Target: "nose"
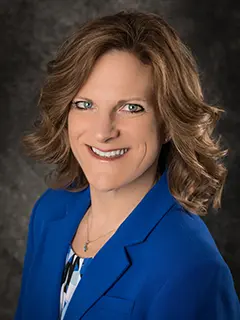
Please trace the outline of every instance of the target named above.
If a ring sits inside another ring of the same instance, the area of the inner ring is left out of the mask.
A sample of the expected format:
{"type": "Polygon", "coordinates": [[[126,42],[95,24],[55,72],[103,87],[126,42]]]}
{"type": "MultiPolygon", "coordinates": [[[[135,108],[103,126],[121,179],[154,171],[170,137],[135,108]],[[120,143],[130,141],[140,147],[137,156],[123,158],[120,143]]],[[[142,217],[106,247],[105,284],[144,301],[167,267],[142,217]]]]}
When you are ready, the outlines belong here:
{"type": "Polygon", "coordinates": [[[117,138],[119,136],[120,132],[117,126],[116,122],[111,115],[107,114],[102,115],[98,115],[98,116],[95,123],[94,124],[95,139],[100,143],[102,142],[106,142],[109,140],[117,138]]]}

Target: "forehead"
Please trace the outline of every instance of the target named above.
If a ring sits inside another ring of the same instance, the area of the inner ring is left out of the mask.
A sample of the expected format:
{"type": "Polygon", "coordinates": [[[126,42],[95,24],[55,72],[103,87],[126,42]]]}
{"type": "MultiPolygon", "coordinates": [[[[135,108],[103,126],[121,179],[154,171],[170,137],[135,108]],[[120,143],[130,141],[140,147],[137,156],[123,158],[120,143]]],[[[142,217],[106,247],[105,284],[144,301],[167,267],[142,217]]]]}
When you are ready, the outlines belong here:
{"type": "Polygon", "coordinates": [[[112,51],[107,53],[106,53],[98,59],[94,66],[90,75],[84,85],[79,89],[78,95],[88,96],[92,99],[97,98],[107,100],[124,99],[125,97],[134,96],[149,99],[152,92],[152,69],[150,65],[145,65],[136,57],[131,53],[119,51],[112,51]]]}

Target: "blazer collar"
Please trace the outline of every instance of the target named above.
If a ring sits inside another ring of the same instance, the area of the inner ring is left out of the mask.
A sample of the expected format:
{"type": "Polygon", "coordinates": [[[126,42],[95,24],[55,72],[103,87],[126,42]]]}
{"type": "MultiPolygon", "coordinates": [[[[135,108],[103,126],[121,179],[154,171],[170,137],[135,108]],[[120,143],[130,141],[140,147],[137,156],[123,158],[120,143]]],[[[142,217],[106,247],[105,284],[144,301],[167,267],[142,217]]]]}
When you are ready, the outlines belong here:
{"type": "MultiPolygon", "coordinates": [[[[76,289],[71,301],[66,312],[64,320],[80,319],[95,302],[117,281],[120,276],[124,274],[131,265],[131,260],[127,257],[131,255],[127,248],[128,246],[142,242],[155,226],[176,202],[170,192],[168,187],[167,170],[165,170],[161,177],[124,221],[113,235],[98,252],[86,270],[76,289]]],[[[74,200],[67,204],[65,214],[62,218],[51,222],[46,226],[45,240],[41,251],[43,256],[41,269],[40,272],[41,286],[46,285],[47,287],[44,304],[46,312],[46,320],[51,313],[52,319],[57,318],[59,309],[60,293],[62,272],[64,267],[67,251],[79,224],[81,220],[91,203],[90,194],[90,187],[73,195],[74,200]]]]}

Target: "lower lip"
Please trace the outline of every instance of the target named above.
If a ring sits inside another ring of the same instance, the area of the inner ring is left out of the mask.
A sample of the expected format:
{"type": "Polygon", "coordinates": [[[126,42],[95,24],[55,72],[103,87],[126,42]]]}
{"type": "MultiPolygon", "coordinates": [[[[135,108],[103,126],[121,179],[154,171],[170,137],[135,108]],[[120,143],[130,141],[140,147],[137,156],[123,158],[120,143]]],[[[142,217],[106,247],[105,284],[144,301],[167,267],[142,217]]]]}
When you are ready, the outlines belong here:
{"type": "Polygon", "coordinates": [[[101,160],[102,161],[107,162],[117,160],[124,157],[128,151],[126,152],[122,155],[117,156],[113,157],[108,157],[110,158],[104,157],[102,157],[93,152],[91,148],[88,145],[87,147],[91,155],[97,159],[101,160]]]}

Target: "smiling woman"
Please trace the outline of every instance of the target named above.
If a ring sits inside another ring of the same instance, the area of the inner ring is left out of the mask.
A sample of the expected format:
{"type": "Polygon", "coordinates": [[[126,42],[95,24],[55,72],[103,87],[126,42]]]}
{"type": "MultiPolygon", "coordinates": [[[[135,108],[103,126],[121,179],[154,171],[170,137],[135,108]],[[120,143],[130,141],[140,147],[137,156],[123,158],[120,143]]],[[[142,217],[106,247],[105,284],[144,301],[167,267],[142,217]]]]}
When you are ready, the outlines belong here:
{"type": "MultiPolygon", "coordinates": [[[[123,217],[125,211],[120,194],[120,189],[130,192],[134,184],[144,185],[148,187],[152,184],[155,178],[158,157],[165,134],[162,128],[158,130],[160,126],[150,99],[152,92],[152,70],[150,66],[146,66],[134,55],[126,51],[112,50],[99,57],[95,64],[88,79],[73,99],[74,107],[70,109],[68,116],[68,136],[72,152],[80,165],[88,181],[95,193],[96,199],[96,191],[118,190],[118,196],[111,199],[112,206],[106,197],[101,194],[101,202],[104,198],[104,209],[92,201],[92,207],[93,215],[107,216],[111,219],[113,207],[119,204],[119,210],[115,209],[114,219],[123,217]],[[97,150],[98,156],[90,156],[85,147],[86,143],[97,150]],[[128,149],[127,153],[120,155],[112,154],[113,150],[122,150],[128,149]],[[134,97],[141,101],[142,105],[138,105],[134,97]],[[91,97],[91,99],[81,100],[81,97],[91,97]],[[109,214],[105,208],[109,206],[109,214]],[[132,107],[138,110],[132,112],[132,107]],[[104,154],[107,150],[111,153],[104,154]],[[105,161],[95,161],[100,159],[105,161]]],[[[107,196],[109,198],[110,192],[107,196]]]]}
{"type": "Polygon", "coordinates": [[[35,204],[31,215],[21,290],[15,320],[86,319],[90,320],[159,319],[184,320],[188,319],[211,320],[239,320],[240,308],[231,273],[200,215],[206,215],[210,206],[216,210],[221,207],[221,197],[227,173],[223,160],[228,151],[223,149],[213,133],[223,109],[208,104],[204,101],[196,64],[190,52],[173,29],[159,15],[134,11],[124,11],[116,14],[97,18],[82,24],[77,31],[62,44],[54,60],[49,63],[47,79],[42,89],[39,103],[40,121],[35,122],[35,131],[25,136],[23,142],[30,155],[41,161],[55,165],[54,171],[47,177],[48,189],[35,204]]]}

